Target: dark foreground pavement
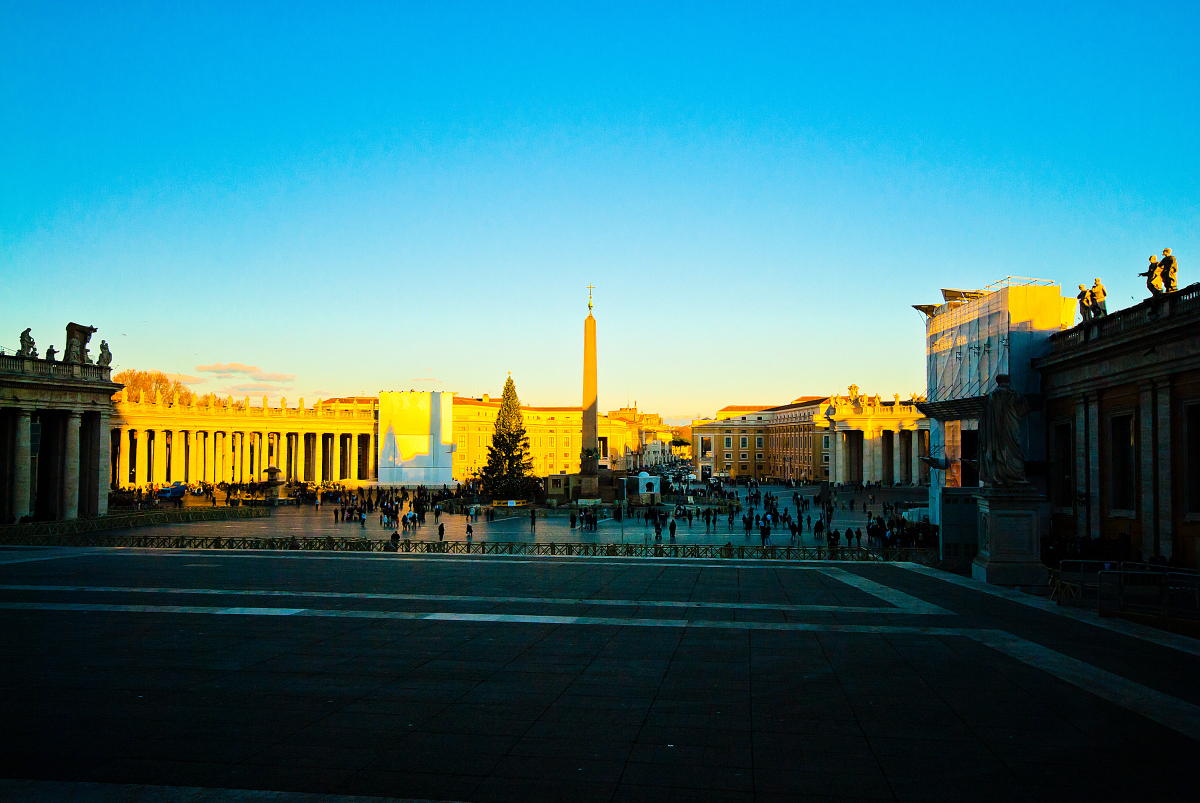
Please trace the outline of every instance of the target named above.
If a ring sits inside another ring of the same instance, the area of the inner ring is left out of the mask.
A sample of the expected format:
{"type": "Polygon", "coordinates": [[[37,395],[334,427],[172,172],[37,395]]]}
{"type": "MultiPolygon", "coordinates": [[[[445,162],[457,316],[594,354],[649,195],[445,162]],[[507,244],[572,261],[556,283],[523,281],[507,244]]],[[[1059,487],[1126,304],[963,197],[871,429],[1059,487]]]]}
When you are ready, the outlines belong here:
{"type": "Polygon", "coordinates": [[[1200,645],[1188,639],[1048,610],[1042,602],[986,592],[972,582],[902,565],[748,563],[700,561],[25,549],[0,552],[0,779],[0,800],[284,800],[292,797],[237,790],[271,790],[329,796],[294,798],[321,802],[355,796],[473,801],[794,800],[1194,800],[1200,729],[1200,645]]]}

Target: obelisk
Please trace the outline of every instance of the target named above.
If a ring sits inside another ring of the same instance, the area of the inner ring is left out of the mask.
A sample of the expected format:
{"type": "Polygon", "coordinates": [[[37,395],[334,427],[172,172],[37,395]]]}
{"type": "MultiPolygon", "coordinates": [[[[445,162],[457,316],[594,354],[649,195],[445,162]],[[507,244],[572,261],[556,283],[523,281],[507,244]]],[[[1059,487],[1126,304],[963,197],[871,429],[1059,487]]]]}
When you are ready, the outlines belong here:
{"type": "Polygon", "coordinates": [[[594,287],[589,285],[589,314],[585,320],[584,333],[583,392],[582,401],[582,436],[580,470],[581,480],[581,498],[594,499],[599,497],[598,464],[599,459],[597,418],[598,410],[597,385],[596,334],[596,322],[592,314],[592,291],[594,287]]]}

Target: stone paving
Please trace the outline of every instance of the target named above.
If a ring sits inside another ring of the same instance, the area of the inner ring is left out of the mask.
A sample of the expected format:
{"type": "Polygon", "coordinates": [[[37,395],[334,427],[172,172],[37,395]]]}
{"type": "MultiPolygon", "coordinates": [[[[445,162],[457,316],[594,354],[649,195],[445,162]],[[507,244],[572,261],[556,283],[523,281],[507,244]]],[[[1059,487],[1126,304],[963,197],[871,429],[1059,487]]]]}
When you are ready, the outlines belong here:
{"type": "MultiPolygon", "coordinates": [[[[1194,765],[1200,751],[1200,644],[1121,622],[1081,621],[1034,599],[909,565],[610,559],[26,549],[0,551],[0,683],[6,704],[0,723],[0,778],[0,799],[131,799],[206,799],[200,790],[268,790],[329,795],[470,801],[1100,800],[1113,799],[1194,800],[1194,765]]],[[[210,799],[266,799],[247,791],[210,799]]]]}

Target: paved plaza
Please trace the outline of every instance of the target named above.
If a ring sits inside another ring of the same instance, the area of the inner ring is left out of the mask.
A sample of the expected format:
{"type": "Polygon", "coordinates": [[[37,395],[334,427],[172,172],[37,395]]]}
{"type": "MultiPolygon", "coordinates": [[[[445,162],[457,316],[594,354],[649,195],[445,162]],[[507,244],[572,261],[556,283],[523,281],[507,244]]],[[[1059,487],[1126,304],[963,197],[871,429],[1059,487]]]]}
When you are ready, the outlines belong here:
{"type": "Polygon", "coordinates": [[[294,800],[332,801],[354,796],[456,801],[1194,800],[1194,765],[1200,754],[1200,647],[1195,641],[1077,612],[1062,613],[1043,601],[910,565],[193,551],[10,549],[0,552],[0,629],[5,707],[0,729],[0,800],[285,800],[251,790],[309,793],[294,800]]]}
{"type": "MultiPolygon", "coordinates": [[[[368,516],[365,527],[353,522],[334,522],[334,505],[323,505],[318,512],[311,504],[298,507],[286,506],[275,508],[271,519],[237,519],[224,522],[205,522],[157,525],[138,529],[143,534],[216,535],[223,537],[273,537],[294,535],[298,537],[363,537],[379,540],[388,538],[393,530],[381,526],[378,513],[368,516]]],[[[568,511],[539,509],[537,527],[531,530],[527,513],[501,509],[501,517],[489,523],[482,515],[471,522],[474,541],[530,542],[647,543],[654,541],[654,528],[643,520],[628,518],[623,522],[605,517],[594,531],[584,531],[581,527],[571,528],[568,511]]],[[[761,544],[758,527],[747,538],[738,512],[731,529],[725,514],[707,531],[702,518],[694,518],[691,525],[682,517],[677,520],[677,544],[761,544]]],[[[467,516],[459,514],[442,514],[439,522],[430,511],[425,524],[401,535],[412,540],[438,541],[438,523],[444,524],[446,540],[466,541],[467,516]]],[[[855,501],[856,509],[852,512],[839,506],[834,513],[831,526],[840,530],[850,527],[866,528],[867,520],[862,505],[871,497],[869,492],[840,492],[839,502],[855,501]]],[[[875,492],[876,502],[868,508],[873,515],[881,515],[883,501],[924,499],[927,489],[896,489],[875,492]]],[[[763,491],[778,494],[781,507],[796,513],[791,490],[780,486],[764,486],[763,491]]],[[[810,546],[825,545],[825,538],[816,538],[808,525],[797,545],[810,546]]],[[[779,546],[791,544],[787,528],[775,527],[772,534],[772,543],[779,546]]],[[[801,495],[811,500],[816,492],[812,487],[798,490],[801,495]]],[[[748,506],[746,491],[738,488],[740,502],[748,506]]],[[[816,522],[817,512],[811,507],[804,516],[816,522]]],[[[189,498],[189,507],[203,506],[199,498],[189,498]]],[[[666,530],[662,539],[669,541],[666,530]]]]}

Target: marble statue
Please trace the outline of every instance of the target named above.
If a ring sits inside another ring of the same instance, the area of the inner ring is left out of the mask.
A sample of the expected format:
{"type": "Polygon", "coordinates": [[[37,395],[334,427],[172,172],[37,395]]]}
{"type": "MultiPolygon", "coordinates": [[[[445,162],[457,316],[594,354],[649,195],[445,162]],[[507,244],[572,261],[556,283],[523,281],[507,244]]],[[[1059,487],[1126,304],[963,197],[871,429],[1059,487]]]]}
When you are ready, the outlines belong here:
{"type": "Polygon", "coordinates": [[[1163,252],[1163,256],[1159,263],[1161,267],[1161,278],[1164,291],[1169,293],[1177,291],[1177,259],[1173,256],[1170,248],[1164,248],[1163,252]]]}
{"type": "Polygon", "coordinates": [[[1078,285],[1079,292],[1077,296],[1078,300],[1078,307],[1082,322],[1086,322],[1092,318],[1092,307],[1091,292],[1082,284],[1078,285]]]}
{"type": "Polygon", "coordinates": [[[97,331],[96,327],[84,326],[72,322],[67,324],[66,331],[66,341],[64,362],[92,364],[87,348],[91,335],[97,331]]]}
{"type": "Polygon", "coordinates": [[[45,356],[45,359],[50,362],[55,362],[55,355],[58,353],[54,346],[50,345],[47,349],[45,356]]]}
{"type": "Polygon", "coordinates": [[[28,328],[20,334],[20,349],[17,356],[35,358],[37,357],[34,338],[30,334],[31,328],[28,328]]]}
{"type": "Polygon", "coordinates": [[[1147,271],[1138,275],[1147,278],[1146,285],[1152,297],[1156,297],[1164,293],[1160,265],[1156,254],[1149,257],[1149,266],[1147,271]]]}
{"type": "Polygon", "coordinates": [[[1027,485],[1021,436],[1022,420],[1031,411],[1028,402],[1021,394],[1011,388],[1009,375],[1001,374],[996,377],[997,388],[989,394],[984,415],[979,422],[980,463],[979,472],[980,480],[990,485],[1006,487],[1027,485]]]}
{"type": "Polygon", "coordinates": [[[1107,315],[1106,302],[1106,289],[1099,278],[1096,278],[1094,285],[1090,291],[1092,306],[1092,313],[1093,317],[1102,317],[1107,315]]]}
{"type": "Polygon", "coordinates": [[[106,341],[102,340],[100,347],[100,354],[96,364],[105,367],[111,366],[112,356],[106,341]]]}

